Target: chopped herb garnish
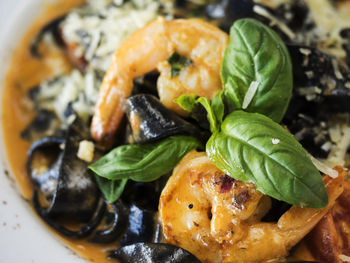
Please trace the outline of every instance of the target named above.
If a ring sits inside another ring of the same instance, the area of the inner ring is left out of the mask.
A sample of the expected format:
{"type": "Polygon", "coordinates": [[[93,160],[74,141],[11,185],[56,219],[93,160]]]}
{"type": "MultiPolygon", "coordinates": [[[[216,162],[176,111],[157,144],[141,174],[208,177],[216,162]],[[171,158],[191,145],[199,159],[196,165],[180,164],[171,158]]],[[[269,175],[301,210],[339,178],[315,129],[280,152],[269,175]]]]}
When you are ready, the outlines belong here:
{"type": "Polygon", "coordinates": [[[178,76],[182,68],[187,66],[191,64],[192,62],[191,60],[185,57],[180,56],[177,52],[174,52],[167,60],[171,66],[171,76],[172,78],[178,76]]]}

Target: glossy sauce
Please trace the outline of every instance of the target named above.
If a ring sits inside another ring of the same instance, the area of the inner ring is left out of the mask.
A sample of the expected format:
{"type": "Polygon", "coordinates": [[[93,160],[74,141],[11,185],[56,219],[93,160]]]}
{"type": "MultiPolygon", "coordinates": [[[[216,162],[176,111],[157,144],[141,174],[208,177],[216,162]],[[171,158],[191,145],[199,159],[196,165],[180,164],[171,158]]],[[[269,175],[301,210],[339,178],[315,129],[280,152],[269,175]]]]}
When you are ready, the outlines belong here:
{"type": "MultiPolygon", "coordinates": [[[[21,138],[20,134],[32,120],[34,116],[33,110],[27,97],[27,91],[41,82],[57,74],[57,70],[64,72],[71,70],[70,64],[64,55],[63,51],[43,45],[40,46],[40,51],[45,59],[36,59],[32,57],[29,51],[30,43],[44,25],[56,18],[68,12],[74,7],[85,1],[81,0],[59,0],[45,7],[43,14],[37,18],[16,47],[14,51],[7,75],[5,79],[3,92],[2,107],[2,124],[6,151],[11,170],[17,180],[24,198],[31,201],[33,189],[29,178],[27,175],[25,165],[27,157],[27,151],[31,144],[21,138]],[[59,59],[59,65],[53,69],[50,62],[59,59]]],[[[80,240],[71,240],[63,237],[55,233],[56,236],[75,251],[91,262],[116,262],[107,259],[107,251],[116,248],[115,246],[103,246],[80,240]]]]}

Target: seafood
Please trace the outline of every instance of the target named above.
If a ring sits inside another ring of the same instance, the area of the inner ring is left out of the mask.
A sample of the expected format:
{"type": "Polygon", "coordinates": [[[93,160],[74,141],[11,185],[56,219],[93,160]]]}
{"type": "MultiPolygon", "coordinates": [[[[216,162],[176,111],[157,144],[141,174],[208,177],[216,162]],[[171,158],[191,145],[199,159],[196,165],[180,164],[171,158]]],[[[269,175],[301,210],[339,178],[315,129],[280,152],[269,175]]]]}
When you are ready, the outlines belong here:
{"type": "MultiPolygon", "coordinates": [[[[250,17],[258,20],[274,29],[288,47],[293,63],[293,96],[287,113],[282,123],[313,157],[327,158],[337,146],[329,130],[335,126],[331,121],[339,113],[349,113],[350,51],[350,30],[346,26],[339,32],[341,40],[336,46],[346,58],[328,51],[336,50],[319,29],[308,0],[278,1],[279,5],[263,5],[276,1],[222,0],[206,4],[199,1],[175,1],[173,10],[166,3],[150,0],[111,1],[90,0],[70,13],[49,20],[25,48],[39,65],[51,64],[51,52],[56,52],[66,65],[63,71],[55,62],[53,73],[22,81],[35,71],[39,74],[40,67],[34,65],[35,70],[28,72],[22,69],[16,78],[19,90],[28,91],[28,112],[36,114],[34,120],[22,130],[21,137],[26,143],[35,141],[29,152],[27,170],[34,189],[29,186],[28,200],[33,193],[33,205],[39,217],[76,247],[84,249],[85,256],[93,261],[116,259],[120,262],[200,262],[198,258],[204,262],[262,262],[282,259],[311,230],[306,240],[315,260],[333,262],[349,253],[346,235],[348,228],[348,195],[341,194],[344,171],[339,168],[339,177],[334,180],[324,176],[330,198],[329,206],[319,210],[298,208],[264,195],[251,183],[245,184],[226,175],[215,167],[203,153],[192,152],[181,161],[171,177],[167,174],[153,182],[146,183],[129,180],[123,189],[117,188],[118,181],[95,177],[87,171],[88,164],[76,157],[79,140],[92,140],[89,135],[80,136],[80,126],[72,129],[71,122],[77,115],[84,120],[85,129],[89,125],[103,76],[111,59],[112,63],[104,79],[91,128],[92,135],[96,141],[94,159],[105,153],[102,146],[153,143],[173,135],[190,135],[205,143],[210,135],[206,109],[200,104],[189,116],[172,101],[182,94],[195,94],[211,99],[222,86],[219,73],[221,61],[228,41],[227,32],[237,19],[250,17]],[[158,15],[164,15],[167,19],[194,16],[204,18],[207,22],[196,19],[180,19],[167,22],[161,17],[141,29],[158,15]],[[118,200],[110,204],[107,194],[118,193],[118,200]],[[331,237],[331,246],[319,236],[331,237]],[[140,29],[124,41],[136,28],[140,29]],[[331,247],[334,253],[328,253],[327,247],[331,247]],[[158,208],[162,222],[158,221],[158,208]],[[111,56],[120,43],[119,49],[111,56]]],[[[24,147],[11,143],[15,138],[10,136],[6,140],[12,149],[24,147]]],[[[12,163],[21,168],[16,158],[17,152],[12,151],[12,163]]],[[[6,134],[19,134],[19,128],[7,129],[6,134]]],[[[4,103],[5,115],[12,105],[4,103]]],[[[224,116],[230,113],[223,109],[224,116]]]]}
{"type": "Polygon", "coordinates": [[[330,200],[328,206],[322,209],[316,209],[292,207],[279,218],[277,222],[261,222],[262,217],[269,211],[271,204],[270,199],[257,191],[252,184],[246,185],[225,175],[210,162],[205,153],[192,151],[185,156],[182,161],[178,164],[163,191],[160,198],[159,210],[166,242],[180,246],[188,250],[204,262],[258,262],[285,257],[290,249],[302,239],[318,222],[329,210],[343,190],[343,183],[345,171],[339,170],[340,175],[335,180],[325,176],[325,181],[330,200]]]}
{"type": "Polygon", "coordinates": [[[192,93],[210,98],[221,88],[221,84],[219,72],[222,59],[228,40],[228,35],[207,22],[195,19],[166,21],[161,17],[134,33],[122,43],[113,56],[111,65],[104,78],[92,122],[91,133],[94,139],[99,142],[111,142],[124,113],[125,101],[131,94],[133,85],[133,79],[156,69],[160,70],[160,75],[158,79],[158,90],[161,102],[169,109],[181,112],[173,100],[182,94],[192,93]],[[171,77],[171,66],[166,60],[175,52],[191,60],[190,64],[182,69],[177,77],[171,77]]]}
{"type": "Polygon", "coordinates": [[[349,221],[350,211],[350,181],[344,181],[344,191],[338,199],[333,207],[321,220],[305,239],[307,245],[315,258],[316,259],[321,262],[343,262],[342,256],[349,254],[350,250],[349,246],[350,242],[348,233],[350,225],[349,221]]]}
{"type": "Polygon", "coordinates": [[[129,126],[131,131],[128,137],[129,143],[144,143],[161,139],[174,135],[185,134],[194,136],[198,136],[202,133],[197,127],[184,120],[171,111],[165,108],[161,102],[154,96],[146,94],[141,94],[130,97],[127,101],[125,110],[129,121],[129,126]]]}

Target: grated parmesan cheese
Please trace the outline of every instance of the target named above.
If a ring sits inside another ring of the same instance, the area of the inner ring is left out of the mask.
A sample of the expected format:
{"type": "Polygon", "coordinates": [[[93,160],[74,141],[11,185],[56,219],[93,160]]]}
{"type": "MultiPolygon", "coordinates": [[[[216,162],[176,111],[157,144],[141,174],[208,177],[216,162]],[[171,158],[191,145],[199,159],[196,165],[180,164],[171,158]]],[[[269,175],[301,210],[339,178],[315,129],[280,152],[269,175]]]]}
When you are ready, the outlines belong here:
{"type": "Polygon", "coordinates": [[[328,142],[328,141],[322,145],[321,148],[323,150],[326,152],[330,151],[330,150],[332,146],[331,142],[328,142]]]}
{"type": "Polygon", "coordinates": [[[312,71],[306,71],[305,73],[308,78],[310,79],[314,78],[314,72],[312,71]]]}
{"type": "Polygon", "coordinates": [[[43,82],[39,87],[39,91],[35,99],[36,105],[40,108],[49,110],[55,113],[58,118],[65,124],[69,125],[71,122],[71,116],[77,114],[81,119],[86,120],[93,114],[95,104],[98,97],[99,87],[102,81],[102,76],[97,75],[98,73],[91,70],[88,70],[84,76],[77,70],[73,70],[70,74],[59,77],[49,81],[43,82]]]}
{"type": "Polygon", "coordinates": [[[340,259],[344,262],[350,262],[350,257],[346,255],[342,254],[338,256],[339,258],[340,259]]]}
{"type": "MultiPolygon", "coordinates": [[[[88,0],[85,4],[73,10],[63,21],[60,26],[63,38],[65,42],[74,46],[74,55],[78,58],[83,58],[87,64],[84,74],[76,69],[68,73],[56,69],[62,68],[57,60],[47,60],[54,70],[55,78],[40,84],[34,103],[40,109],[44,109],[54,112],[64,127],[68,126],[71,122],[72,118],[78,117],[87,122],[94,111],[94,106],[97,100],[100,86],[104,75],[108,68],[113,54],[118,46],[132,33],[136,30],[144,26],[149,22],[155,19],[160,12],[160,0],[132,0],[128,1],[120,0],[88,0]]],[[[169,3],[167,7],[168,12],[174,9],[169,3]]],[[[52,40],[50,34],[47,41],[52,41],[50,46],[54,46],[52,40]]],[[[171,18],[170,13],[167,16],[171,18]]]]}
{"type": "Polygon", "coordinates": [[[299,48],[300,53],[305,54],[303,55],[307,56],[311,54],[311,50],[306,48],[299,48]]]}
{"type": "Polygon", "coordinates": [[[246,109],[249,105],[253,99],[260,83],[256,81],[252,81],[245,95],[242,106],[242,109],[246,109]]]}
{"type": "Polygon", "coordinates": [[[335,56],[339,58],[345,58],[346,54],[342,47],[343,41],[339,33],[344,28],[349,28],[349,21],[348,14],[343,14],[337,11],[334,7],[329,0],[304,0],[310,9],[314,22],[315,20],[316,27],[311,34],[313,33],[318,40],[318,48],[322,49],[325,52],[335,56]]]}
{"type": "Polygon", "coordinates": [[[70,13],[64,21],[61,26],[63,37],[66,42],[75,44],[77,47],[75,50],[77,57],[83,57],[89,64],[91,68],[100,70],[107,71],[111,60],[111,55],[127,36],[156,18],[158,14],[161,2],[153,0],[137,0],[112,2],[107,0],[89,0],[86,5],[78,8],[74,11],[70,13]]]}
{"type": "Polygon", "coordinates": [[[338,172],[335,170],[331,168],[322,162],[315,158],[310,154],[308,154],[308,155],[312,162],[318,170],[325,174],[329,175],[332,178],[337,178],[338,176],[338,172]]]}
{"type": "Polygon", "coordinates": [[[275,144],[279,144],[280,140],[276,138],[273,138],[272,140],[272,144],[277,145],[275,144]]]}
{"type": "Polygon", "coordinates": [[[263,16],[270,20],[270,26],[274,26],[275,25],[291,39],[293,39],[295,38],[295,34],[294,33],[287,25],[280,21],[264,8],[262,6],[254,5],[253,10],[253,11],[259,15],[263,16]]]}
{"type": "Polygon", "coordinates": [[[84,140],[79,143],[78,153],[77,151],[77,157],[82,160],[88,163],[92,162],[94,157],[94,150],[95,148],[94,143],[86,140],[84,140]]]}
{"type": "Polygon", "coordinates": [[[334,71],[334,73],[337,79],[343,79],[343,76],[339,69],[339,67],[338,63],[336,59],[333,59],[331,60],[334,71]]]}
{"type": "Polygon", "coordinates": [[[327,164],[331,166],[342,165],[342,167],[345,163],[345,158],[347,151],[350,146],[350,127],[346,126],[348,127],[341,128],[337,126],[330,129],[330,135],[332,140],[335,144],[331,149],[331,151],[326,161],[327,164]]]}
{"type": "Polygon", "coordinates": [[[348,89],[350,89],[350,82],[349,81],[345,83],[345,87],[348,89]]]}

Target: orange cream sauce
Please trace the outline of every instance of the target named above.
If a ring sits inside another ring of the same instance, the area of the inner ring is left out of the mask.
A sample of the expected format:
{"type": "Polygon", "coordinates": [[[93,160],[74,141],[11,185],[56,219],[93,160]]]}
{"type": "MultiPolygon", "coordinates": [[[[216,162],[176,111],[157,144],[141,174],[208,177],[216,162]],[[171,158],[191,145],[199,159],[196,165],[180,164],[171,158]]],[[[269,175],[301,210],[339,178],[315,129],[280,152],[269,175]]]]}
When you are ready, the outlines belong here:
{"type": "MultiPolygon", "coordinates": [[[[30,143],[21,139],[20,134],[23,129],[30,123],[34,116],[27,97],[27,91],[42,81],[47,79],[54,74],[57,69],[51,69],[49,59],[59,59],[60,65],[60,71],[63,72],[71,70],[71,66],[61,50],[49,48],[44,45],[40,45],[40,51],[46,59],[44,60],[33,58],[29,51],[29,47],[32,40],[38,33],[42,27],[53,19],[66,13],[74,7],[84,2],[84,0],[57,0],[55,3],[45,6],[44,11],[34,22],[27,32],[23,37],[14,51],[7,75],[5,79],[3,92],[2,107],[2,122],[5,145],[7,156],[12,172],[16,178],[25,199],[30,200],[31,198],[33,189],[25,168],[27,153],[30,143]]],[[[79,240],[72,240],[56,235],[62,241],[83,257],[92,262],[106,263],[107,262],[116,262],[107,259],[106,251],[117,248],[114,246],[102,246],[79,240]]]]}

